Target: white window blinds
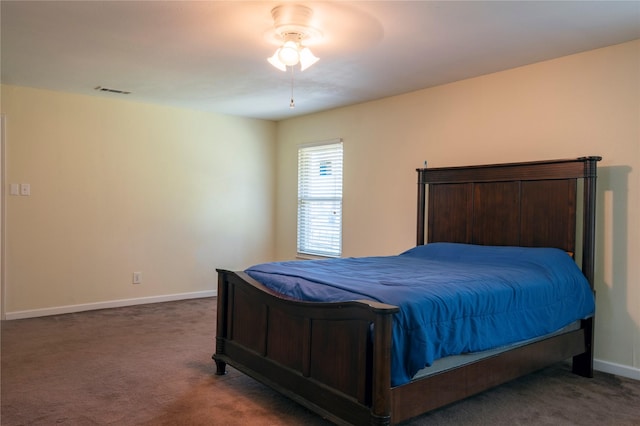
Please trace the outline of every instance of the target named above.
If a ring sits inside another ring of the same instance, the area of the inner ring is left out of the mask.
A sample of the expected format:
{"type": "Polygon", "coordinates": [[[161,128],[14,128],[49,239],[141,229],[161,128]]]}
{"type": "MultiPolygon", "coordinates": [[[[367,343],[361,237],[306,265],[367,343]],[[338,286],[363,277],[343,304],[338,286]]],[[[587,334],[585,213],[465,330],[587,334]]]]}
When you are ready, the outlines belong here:
{"type": "Polygon", "coordinates": [[[341,256],[342,228],[342,189],[343,167],[343,146],[341,140],[318,145],[301,146],[298,151],[298,181],[297,252],[303,254],[336,257],[341,256]]]}

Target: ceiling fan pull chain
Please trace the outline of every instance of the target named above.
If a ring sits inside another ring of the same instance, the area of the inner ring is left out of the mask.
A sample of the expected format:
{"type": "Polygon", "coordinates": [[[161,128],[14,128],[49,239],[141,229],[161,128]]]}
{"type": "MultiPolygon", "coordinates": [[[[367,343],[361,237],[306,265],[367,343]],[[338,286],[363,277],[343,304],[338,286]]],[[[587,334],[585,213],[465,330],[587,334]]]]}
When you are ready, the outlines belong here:
{"type": "Polygon", "coordinates": [[[291,71],[291,94],[290,103],[289,107],[292,109],[295,108],[294,95],[293,96],[294,84],[294,67],[292,66],[290,67],[291,71]]]}

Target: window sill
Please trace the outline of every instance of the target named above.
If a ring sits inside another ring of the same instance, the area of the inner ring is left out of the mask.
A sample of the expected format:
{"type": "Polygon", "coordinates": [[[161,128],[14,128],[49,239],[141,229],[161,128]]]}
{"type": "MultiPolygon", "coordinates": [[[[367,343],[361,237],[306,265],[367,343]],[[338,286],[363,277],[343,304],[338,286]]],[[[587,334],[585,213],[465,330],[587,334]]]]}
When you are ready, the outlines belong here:
{"type": "Polygon", "coordinates": [[[295,257],[296,259],[305,260],[316,260],[331,259],[335,259],[340,257],[338,256],[326,256],[316,255],[301,253],[297,253],[295,257]]]}

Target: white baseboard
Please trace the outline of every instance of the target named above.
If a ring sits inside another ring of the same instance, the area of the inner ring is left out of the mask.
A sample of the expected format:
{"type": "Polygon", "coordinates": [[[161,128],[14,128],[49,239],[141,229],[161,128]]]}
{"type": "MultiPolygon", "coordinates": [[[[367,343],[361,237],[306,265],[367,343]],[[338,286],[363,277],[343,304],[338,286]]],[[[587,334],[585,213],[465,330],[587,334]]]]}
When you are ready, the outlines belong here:
{"type": "Polygon", "coordinates": [[[8,312],[5,313],[5,319],[10,320],[31,318],[45,316],[71,313],[102,309],[164,302],[217,296],[217,290],[209,290],[207,291],[175,294],[129,299],[124,299],[109,301],[84,304],[71,305],[31,310],[8,312]]]}
{"type": "Polygon", "coordinates": [[[640,369],[629,366],[623,365],[601,360],[594,359],[593,365],[595,370],[616,375],[626,377],[631,379],[640,380],[640,369]]]}

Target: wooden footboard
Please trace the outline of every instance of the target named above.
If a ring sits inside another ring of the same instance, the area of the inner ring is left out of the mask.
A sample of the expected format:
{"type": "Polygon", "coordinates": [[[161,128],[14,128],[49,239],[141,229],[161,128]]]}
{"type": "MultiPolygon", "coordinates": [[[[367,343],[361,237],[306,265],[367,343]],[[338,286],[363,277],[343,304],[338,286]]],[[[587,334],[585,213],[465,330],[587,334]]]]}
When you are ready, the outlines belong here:
{"type": "Polygon", "coordinates": [[[390,424],[390,360],[392,315],[398,311],[398,307],[367,301],[336,303],[314,303],[291,300],[277,295],[244,273],[219,270],[216,351],[213,357],[217,365],[217,374],[224,374],[227,364],[268,385],[338,424],[390,424]]]}

